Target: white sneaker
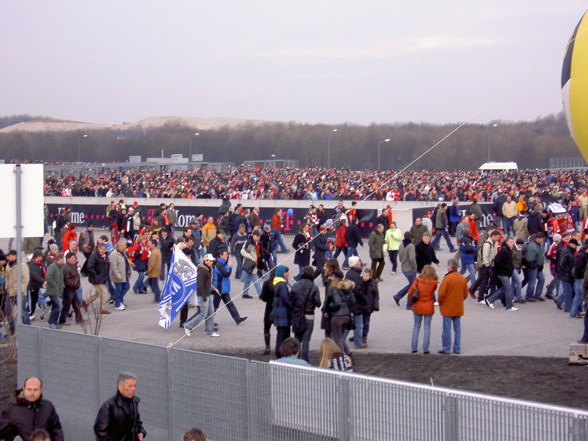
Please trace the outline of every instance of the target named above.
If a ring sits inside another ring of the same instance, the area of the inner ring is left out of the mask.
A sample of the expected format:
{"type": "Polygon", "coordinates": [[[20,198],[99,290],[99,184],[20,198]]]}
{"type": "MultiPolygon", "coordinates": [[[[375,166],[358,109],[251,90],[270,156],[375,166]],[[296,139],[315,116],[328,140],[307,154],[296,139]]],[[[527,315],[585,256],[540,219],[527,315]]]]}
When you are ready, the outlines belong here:
{"type": "Polygon", "coordinates": [[[439,302],[434,302],[434,306],[439,306],[439,302]]]}
{"type": "Polygon", "coordinates": [[[185,328],[183,328],[186,335],[186,336],[190,337],[191,335],[191,330],[185,326],[183,327],[185,328]]]}
{"type": "MultiPolygon", "coordinates": [[[[213,334],[208,334],[209,337],[220,337],[220,334],[219,334],[215,332],[211,333],[213,334]]],[[[186,329],[185,327],[184,329],[186,329]]]]}
{"type": "Polygon", "coordinates": [[[511,311],[517,311],[520,309],[518,308],[517,308],[513,306],[514,307],[512,307],[506,310],[508,311],[506,312],[511,311]]]}
{"type": "Polygon", "coordinates": [[[485,304],[491,309],[495,309],[494,304],[490,302],[486,299],[484,299],[485,304]]]}
{"type": "Polygon", "coordinates": [[[113,308],[118,311],[123,311],[127,308],[122,304],[118,307],[113,308]]]}

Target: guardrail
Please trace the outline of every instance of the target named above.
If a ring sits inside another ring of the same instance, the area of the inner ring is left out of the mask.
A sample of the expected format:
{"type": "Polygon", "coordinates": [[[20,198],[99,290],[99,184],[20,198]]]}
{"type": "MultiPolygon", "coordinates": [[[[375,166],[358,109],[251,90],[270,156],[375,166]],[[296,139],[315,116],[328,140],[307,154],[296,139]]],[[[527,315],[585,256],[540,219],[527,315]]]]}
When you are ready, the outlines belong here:
{"type": "Polygon", "coordinates": [[[55,404],[68,440],[94,439],[92,428],[99,405],[116,392],[116,376],[123,371],[131,371],[138,376],[137,394],[141,397],[140,411],[150,441],[178,441],[187,429],[196,426],[204,429],[210,441],[269,441],[273,440],[308,441],[372,441],[409,440],[484,441],[509,440],[550,441],[559,440],[584,441],[588,439],[588,412],[579,410],[489,396],[328,370],[258,362],[237,358],[112,339],[23,325],[18,327],[18,382],[34,375],[43,379],[43,395],[55,404]]]}

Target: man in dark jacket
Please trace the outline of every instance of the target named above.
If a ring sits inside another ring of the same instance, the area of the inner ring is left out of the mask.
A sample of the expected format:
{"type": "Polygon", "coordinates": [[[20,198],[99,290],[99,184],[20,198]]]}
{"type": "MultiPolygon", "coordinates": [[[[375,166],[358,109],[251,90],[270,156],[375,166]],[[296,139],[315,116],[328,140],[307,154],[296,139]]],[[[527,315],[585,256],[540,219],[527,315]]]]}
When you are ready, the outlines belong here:
{"type": "Polygon", "coordinates": [[[301,344],[301,348],[299,358],[309,361],[308,355],[309,351],[309,343],[313,332],[314,324],[314,312],[316,308],[320,308],[321,304],[319,290],[313,281],[314,268],[307,266],[303,270],[300,280],[295,283],[292,287],[289,299],[289,305],[291,316],[291,320],[292,330],[296,338],[301,344]]]}
{"type": "Polygon", "coordinates": [[[527,223],[527,228],[531,236],[539,233],[543,233],[544,229],[543,227],[544,219],[541,213],[541,209],[538,204],[534,209],[532,213],[529,215],[527,223]]]}
{"type": "Polygon", "coordinates": [[[214,329],[214,309],[213,300],[211,297],[213,289],[217,290],[213,286],[213,269],[216,259],[210,254],[206,254],[203,259],[203,263],[197,266],[197,290],[196,288],[197,301],[199,308],[197,313],[195,314],[184,323],[184,330],[187,336],[191,335],[192,330],[204,320],[206,324],[205,327],[206,332],[209,337],[221,337],[214,329]]]}
{"type": "Polygon", "coordinates": [[[37,377],[29,377],[25,381],[22,389],[12,390],[12,404],[0,414],[0,439],[12,441],[15,437],[19,436],[24,440],[29,440],[32,432],[37,429],[44,429],[49,433],[52,441],[63,441],[64,437],[63,432],[58,415],[52,403],[42,397],[42,383],[37,377]]]}
{"type": "Polygon", "coordinates": [[[209,242],[208,253],[215,257],[217,257],[222,250],[228,250],[228,246],[225,240],[225,230],[219,228],[216,232],[216,237],[209,242]]]}
{"type": "Polygon", "coordinates": [[[160,276],[160,280],[165,280],[168,273],[171,262],[175,241],[173,237],[170,233],[170,229],[167,226],[161,229],[160,236],[160,247],[162,259],[162,271],[160,276]]]}
{"type": "Polygon", "coordinates": [[[435,252],[430,243],[431,239],[431,234],[427,232],[423,234],[421,242],[415,245],[415,252],[417,267],[417,272],[420,273],[425,265],[431,265],[433,262],[439,266],[439,261],[436,256],[435,252]]]}
{"type": "Polygon", "coordinates": [[[328,227],[325,225],[321,225],[319,229],[320,229],[320,233],[314,238],[313,242],[315,251],[313,256],[315,260],[316,264],[316,269],[314,273],[315,280],[319,275],[323,273],[324,268],[324,264],[326,260],[325,253],[330,250],[328,243],[328,239],[326,235],[328,231],[328,227]]]}
{"type": "Polygon", "coordinates": [[[348,249],[346,258],[347,262],[350,256],[358,256],[357,247],[359,245],[364,246],[362,241],[358,223],[359,222],[357,217],[350,218],[351,219],[345,235],[348,249]]]}
{"type": "MultiPolygon", "coordinates": [[[[352,261],[353,265],[346,274],[345,278],[354,282],[353,293],[357,302],[349,308],[354,316],[356,327],[354,331],[353,340],[355,348],[360,349],[364,349],[368,347],[363,340],[363,316],[366,312],[366,299],[364,293],[364,285],[362,277],[362,264],[360,260],[356,262],[354,258],[352,261]]],[[[344,338],[346,338],[349,332],[347,329],[344,333],[344,338]]]]}
{"type": "Polygon", "coordinates": [[[78,298],[76,294],[81,285],[81,281],[76,262],[77,258],[75,253],[68,251],[65,255],[66,262],[63,267],[64,288],[63,295],[63,305],[59,320],[59,324],[63,326],[71,325],[66,321],[71,307],[73,307],[76,323],[82,323],[86,320],[83,319],[78,298]]]}
{"type": "Polygon", "coordinates": [[[571,238],[567,245],[562,247],[556,266],[556,274],[561,286],[561,292],[555,301],[557,308],[561,309],[562,303],[566,312],[570,312],[571,310],[574,289],[573,288],[574,280],[573,271],[575,264],[575,253],[578,246],[578,242],[575,238],[571,238]]]}
{"type": "Polygon", "coordinates": [[[28,262],[29,272],[29,276],[30,276],[27,290],[30,296],[30,319],[33,320],[39,295],[39,291],[44,285],[46,272],[45,267],[43,264],[43,251],[40,249],[36,249],[33,253],[32,259],[28,262]]]}
{"type": "Polygon", "coordinates": [[[97,415],[94,426],[94,432],[96,436],[96,441],[142,441],[146,434],[139,412],[138,407],[140,400],[135,394],[137,379],[133,374],[127,373],[122,373],[118,375],[117,386],[118,392],[102,404],[97,415]]]}
{"type": "Polygon", "coordinates": [[[106,243],[99,243],[94,251],[88,259],[86,267],[88,274],[88,282],[94,286],[94,293],[82,303],[82,307],[87,310],[88,306],[93,303],[96,299],[100,298],[100,308],[101,314],[111,314],[106,308],[107,294],[107,287],[109,268],[109,264],[106,243]]]}
{"type": "Polygon", "coordinates": [[[511,279],[514,269],[512,248],[513,249],[515,242],[514,237],[507,237],[502,245],[500,250],[494,259],[494,273],[500,282],[502,286],[483,301],[489,308],[494,309],[494,301],[500,298],[504,295],[505,299],[505,306],[507,311],[517,311],[518,309],[512,305],[513,297],[511,279]]]}

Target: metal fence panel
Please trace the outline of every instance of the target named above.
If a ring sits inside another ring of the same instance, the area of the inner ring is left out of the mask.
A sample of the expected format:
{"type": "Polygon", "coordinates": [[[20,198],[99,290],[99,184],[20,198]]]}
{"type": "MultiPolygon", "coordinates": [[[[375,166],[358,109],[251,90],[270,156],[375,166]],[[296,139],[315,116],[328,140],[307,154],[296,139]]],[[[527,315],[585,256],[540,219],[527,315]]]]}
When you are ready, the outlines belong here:
{"type": "Polygon", "coordinates": [[[48,329],[42,329],[40,336],[40,345],[41,373],[43,381],[43,392],[54,404],[62,422],[65,436],[69,439],[92,439],[93,435],[92,428],[94,422],[95,412],[93,416],[91,411],[97,409],[100,389],[97,381],[99,370],[98,348],[99,340],[89,335],[77,334],[48,329]],[[79,411],[84,408],[84,412],[79,411]]]}
{"type": "Polygon", "coordinates": [[[193,427],[200,427],[207,435],[207,439],[233,441],[244,441],[248,439],[248,391],[247,378],[248,360],[230,357],[178,349],[173,349],[170,357],[171,394],[173,398],[171,402],[172,424],[174,431],[172,439],[179,440],[185,431],[193,427]]]}
{"type": "Polygon", "coordinates": [[[119,372],[130,371],[138,376],[137,395],[141,397],[140,412],[151,441],[177,441],[190,427],[201,427],[212,441],[388,441],[393,440],[498,441],[502,440],[541,441],[565,440],[588,441],[588,412],[451,390],[313,368],[304,368],[276,363],[270,364],[223,356],[162,347],[21,325],[18,329],[18,367],[19,383],[32,374],[41,377],[44,384],[44,395],[54,403],[61,418],[66,438],[72,440],[93,439],[93,424],[99,405],[116,392],[116,380],[119,372]]]}
{"type": "Polygon", "coordinates": [[[168,394],[168,357],[166,349],[162,347],[140,343],[107,339],[102,339],[102,388],[101,395],[103,401],[117,392],[117,377],[122,372],[131,372],[138,377],[136,394],[141,400],[139,409],[146,430],[150,439],[155,440],[164,440],[171,439],[168,435],[169,423],[169,412],[170,398],[168,394]]]}

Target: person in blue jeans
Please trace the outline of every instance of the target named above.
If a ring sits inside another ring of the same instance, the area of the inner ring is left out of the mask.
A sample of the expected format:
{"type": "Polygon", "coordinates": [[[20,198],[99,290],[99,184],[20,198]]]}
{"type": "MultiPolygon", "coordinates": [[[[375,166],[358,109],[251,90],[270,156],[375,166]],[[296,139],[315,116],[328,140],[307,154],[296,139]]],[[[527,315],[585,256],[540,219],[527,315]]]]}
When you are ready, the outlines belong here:
{"type": "Polygon", "coordinates": [[[464,301],[468,296],[467,280],[457,272],[458,265],[456,259],[449,259],[447,267],[448,272],[443,279],[439,289],[438,301],[443,319],[442,344],[442,350],[438,351],[441,354],[449,354],[451,350],[451,326],[454,330],[453,354],[461,354],[461,318],[464,314],[464,301]]]}
{"type": "MultiPolygon", "coordinates": [[[[400,245],[398,257],[400,262],[401,270],[409,283],[393,297],[395,303],[400,307],[400,301],[407,293],[417,275],[417,268],[415,247],[412,241],[413,239],[413,234],[408,231],[404,233],[404,238],[400,245]]],[[[407,302],[406,309],[411,309],[410,299],[407,302]]]]}
{"type": "Polygon", "coordinates": [[[121,239],[117,242],[115,250],[113,250],[109,257],[110,265],[110,271],[109,271],[111,280],[114,284],[115,291],[114,289],[115,310],[122,311],[126,309],[126,307],[123,302],[125,294],[129,291],[130,287],[129,279],[131,275],[131,264],[126,254],[126,250],[127,246],[126,239],[121,239]]]}
{"type": "Polygon", "coordinates": [[[503,243],[500,250],[497,254],[494,260],[494,272],[501,284],[500,288],[494,291],[490,296],[483,300],[483,301],[489,308],[494,309],[494,302],[503,296],[505,297],[505,306],[507,311],[516,311],[519,309],[513,306],[513,294],[511,280],[514,270],[512,250],[515,242],[514,238],[509,236],[503,243]]]}
{"type": "Polygon", "coordinates": [[[58,253],[55,257],[54,261],[48,268],[46,274],[46,295],[51,301],[51,311],[48,320],[49,327],[53,329],[60,329],[61,327],[58,322],[62,307],[62,299],[64,286],[64,282],[62,268],[65,262],[64,254],[58,253]]]}
{"type": "Polygon", "coordinates": [[[447,203],[442,203],[437,213],[436,217],[435,226],[437,234],[431,244],[432,248],[438,251],[438,247],[441,237],[444,237],[445,240],[451,253],[455,253],[456,251],[454,248],[449,235],[448,230],[447,207],[447,203]]]}
{"type": "Polygon", "coordinates": [[[438,285],[438,277],[434,268],[430,265],[424,265],[421,275],[416,278],[408,291],[408,295],[411,302],[414,321],[411,343],[412,353],[416,353],[418,349],[418,342],[421,325],[424,321],[423,350],[423,354],[429,354],[430,334],[431,323],[434,312],[434,294],[438,285]]]}
{"type": "Polygon", "coordinates": [[[570,311],[570,317],[575,318],[583,318],[582,305],[584,294],[584,275],[588,260],[588,246],[585,246],[581,248],[575,260],[574,272],[574,285],[573,296],[570,311]]]}
{"type": "Polygon", "coordinates": [[[469,227],[463,227],[461,237],[459,241],[460,258],[462,267],[459,274],[464,275],[467,270],[468,272],[469,279],[473,285],[476,279],[475,260],[477,251],[477,247],[475,242],[471,235],[471,231],[469,227]]]}
{"type": "Polygon", "coordinates": [[[543,249],[543,245],[545,236],[542,232],[537,232],[531,239],[527,245],[524,253],[524,257],[526,264],[528,281],[525,299],[528,302],[543,301],[542,293],[545,283],[545,277],[543,273],[544,262],[545,260],[543,249]]]}
{"type": "Polygon", "coordinates": [[[187,336],[191,336],[191,331],[205,319],[205,332],[210,337],[221,337],[214,329],[214,314],[215,314],[212,296],[213,290],[217,291],[213,286],[213,269],[216,259],[210,254],[206,254],[203,259],[203,263],[197,266],[197,283],[196,292],[198,308],[196,313],[184,323],[184,331],[187,336]]]}

